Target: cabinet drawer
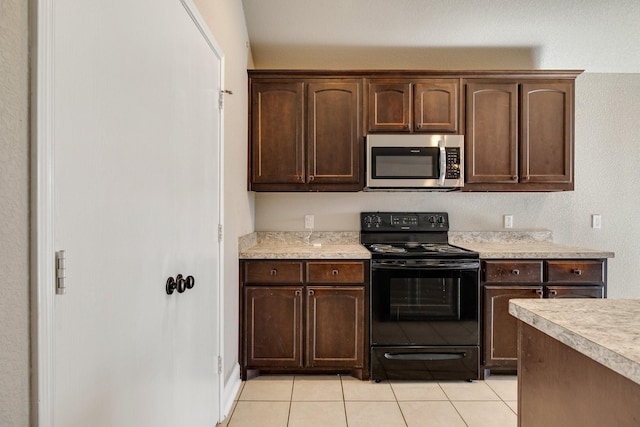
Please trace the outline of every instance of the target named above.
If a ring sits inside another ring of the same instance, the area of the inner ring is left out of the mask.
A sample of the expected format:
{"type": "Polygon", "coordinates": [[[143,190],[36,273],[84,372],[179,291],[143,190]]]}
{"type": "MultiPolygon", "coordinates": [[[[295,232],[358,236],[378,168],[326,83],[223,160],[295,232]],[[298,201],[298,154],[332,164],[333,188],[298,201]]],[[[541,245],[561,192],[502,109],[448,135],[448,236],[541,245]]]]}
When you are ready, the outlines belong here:
{"type": "Polygon", "coordinates": [[[543,264],[542,261],[483,261],[484,282],[527,283],[542,283],[543,276],[542,271],[543,264]]]}
{"type": "Polygon", "coordinates": [[[604,285],[585,286],[577,285],[573,285],[565,286],[559,285],[557,286],[550,286],[546,287],[546,297],[549,298],[604,298],[604,285]]]}
{"type": "Polygon", "coordinates": [[[569,260],[567,261],[556,260],[552,261],[546,261],[547,265],[547,283],[581,283],[604,284],[604,261],[600,260],[569,260]]]}
{"type": "Polygon", "coordinates": [[[249,261],[245,263],[245,282],[248,283],[302,283],[303,276],[302,262],[267,261],[249,261]]]}
{"type": "Polygon", "coordinates": [[[364,282],[364,262],[307,262],[307,283],[360,283],[364,282]]]}

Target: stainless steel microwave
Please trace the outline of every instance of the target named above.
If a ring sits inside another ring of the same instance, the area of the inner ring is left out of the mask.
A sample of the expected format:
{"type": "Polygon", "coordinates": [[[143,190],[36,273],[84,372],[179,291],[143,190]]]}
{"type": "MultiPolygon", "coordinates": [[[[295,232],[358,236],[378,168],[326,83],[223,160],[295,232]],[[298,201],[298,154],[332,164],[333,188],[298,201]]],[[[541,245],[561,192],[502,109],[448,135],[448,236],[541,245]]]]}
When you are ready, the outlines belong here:
{"type": "Polygon", "coordinates": [[[464,184],[464,135],[429,135],[407,134],[373,134],[366,137],[366,185],[365,190],[452,190],[461,188],[464,184]]]}

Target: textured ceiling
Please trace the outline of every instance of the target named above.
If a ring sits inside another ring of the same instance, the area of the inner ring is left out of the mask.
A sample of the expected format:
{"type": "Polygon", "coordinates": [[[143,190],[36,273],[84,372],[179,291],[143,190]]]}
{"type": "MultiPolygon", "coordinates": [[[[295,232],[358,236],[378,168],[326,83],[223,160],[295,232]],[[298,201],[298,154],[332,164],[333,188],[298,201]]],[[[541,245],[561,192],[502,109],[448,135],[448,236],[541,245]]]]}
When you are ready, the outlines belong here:
{"type": "Polygon", "coordinates": [[[640,0],[498,0],[242,0],[244,7],[255,68],[429,68],[494,68],[584,69],[588,72],[611,73],[640,73],[640,0]]]}

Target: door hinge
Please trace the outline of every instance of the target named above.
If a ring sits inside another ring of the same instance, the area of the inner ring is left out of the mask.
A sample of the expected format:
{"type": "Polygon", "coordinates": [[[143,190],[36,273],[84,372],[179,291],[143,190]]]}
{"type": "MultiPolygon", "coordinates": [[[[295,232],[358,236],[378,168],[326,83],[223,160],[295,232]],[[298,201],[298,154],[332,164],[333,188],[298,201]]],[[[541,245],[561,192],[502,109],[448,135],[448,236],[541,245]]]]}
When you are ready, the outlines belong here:
{"type": "Polygon", "coordinates": [[[55,270],[56,278],[55,276],[56,290],[56,294],[61,295],[66,294],[66,259],[65,250],[60,250],[55,253],[55,270]]]}
{"type": "Polygon", "coordinates": [[[223,233],[223,229],[222,224],[218,224],[218,242],[220,242],[222,241],[223,233]]]}
{"type": "Polygon", "coordinates": [[[220,356],[218,356],[218,374],[221,374],[222,372],[222,357],[220,356]]]}
{"type": "Polygon", "coordinates": [[[234,93],[230,90],[220,90],[219,93],[219,108],[221,111],[224,107],[224,95],[227,94],[231,95],[234,93]]]}

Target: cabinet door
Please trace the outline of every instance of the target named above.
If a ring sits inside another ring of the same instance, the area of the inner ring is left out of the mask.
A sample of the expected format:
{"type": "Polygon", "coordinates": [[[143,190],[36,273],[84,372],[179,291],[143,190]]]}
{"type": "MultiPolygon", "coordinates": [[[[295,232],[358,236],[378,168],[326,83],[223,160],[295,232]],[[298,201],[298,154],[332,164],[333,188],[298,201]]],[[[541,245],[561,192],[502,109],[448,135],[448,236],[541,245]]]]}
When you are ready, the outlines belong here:
{"type": "Polygon", "coordinates": [[[302,367],[302,330],[302,306],[303,300],[302,287],[288,286],[259,287],[247,286],[244,290],[244,331],[245,367],[256,367],[291,368],[302,367]]]}
{"type": "Polygon", "coordinates": [[[475,184],[518,183],[518,146],[517,142],[518,132],[517,124],[518,114],[518,85],[514,83],[495,83],[467,82],[466,87],[466,128],[465,151],[465,165],[466,183],[475,184]]]}
{"type": "Polygon", "coordinates": [[[432,79],[415,81],[413,93],[413,105],[415,128],[415,132],[449,132],[454,133],[458,131],[459,113],[459,82],[455,79],[432,79]]]}
{"type": "Polygon", "coordinates": [[[371,80],[368,85],[368,131],[395,131],[399,132],[403,131],[408,132],[411,130],[411,84],[408,82],[401,82],[390,80],[371,80]]]}
{"type": "Polygon", "coordinates": [[[307,182],[311,184],[362,184],[360,175],[361,161],[361,145],[362,139],[360,119],[361,113],[361,82],[357,80],[341,81],[314,82],[308,83],[308,118],[307,122],[308,134],[307,140],[308,154],[308,163],[307,182]]]}
{"type": "Polygon", "coordinates": [[[546,298],[604,298],[604,285],[592,286],[583,286],[574,285],[570,286],[546,286],[546,298]]]}
{"type": "Polygon", "coordinates": [[[250,145],[251,163],[251,183],[262,184],[281,184],[302,183],[304,179],[303,118],[303,82],[254,82],[251,87],[251,141],[250,145]]]}
{"type": "Polygon", "coordinates": [[[522,112],[521,129],[521,183],[573,183],[573,177],[573,81],[554,81],[550,82],[522,83],[522,112]]]}
{"type": "Polygon", "coordinates": [[[484,331],[483,354],[485,367],[517,368],[517,319],[509,314],[509,300],[515,298],[543,298],[543,286],[495,286],[485,285],[483,289],[484,319],[484,331]]]}
{"type": "Polygon", "coordinates": [[[365,339],[364,341],[365,306],[364,287],[351,287],[347,286],[333,287],[312,286],[307,288],[307,366],[314,367],[358,368],[363,367],[365,339]]]}

